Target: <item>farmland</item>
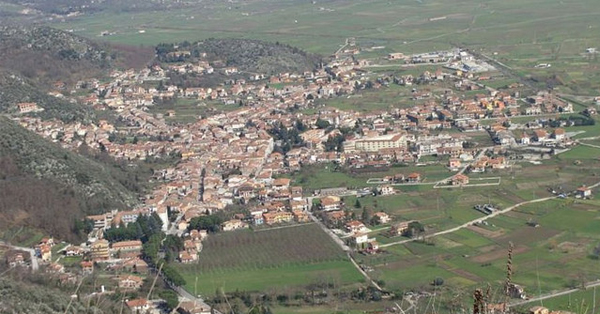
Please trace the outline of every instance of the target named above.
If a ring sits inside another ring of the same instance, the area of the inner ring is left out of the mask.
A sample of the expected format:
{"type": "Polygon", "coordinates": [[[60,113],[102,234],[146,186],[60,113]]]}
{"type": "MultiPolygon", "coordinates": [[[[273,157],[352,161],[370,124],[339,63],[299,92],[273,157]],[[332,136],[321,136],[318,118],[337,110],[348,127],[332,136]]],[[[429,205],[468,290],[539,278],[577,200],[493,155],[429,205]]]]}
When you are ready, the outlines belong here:
{"type": "Polygon", "coordinates": [[[238,289],[244,291],[263,291],[279,287],[300,288],[326,277],[340,284],[349,284],[362,281],[362,277],[351,264],[343,251],[315,223],[286,228],[261,231],[244,230],[213,235],[206,240],[198,264],[179,266],[186,279],[188,291],[196,291],[205,295],[212,295],[218,287],[227,292],[238,289]],[[194,284],[197,275],[198,285],[194,284]]]}
{"type": "MultiPolygon", "coordinates": [[[[594,95],[600,81],[596,58],[584,55],[585,48],[600,40],[596,21],[600,11],[593,0],[576,1],[536,0],[525,3],[515,0],[482,3],[472,0],[455,3],[440,0],[421,2],[405,0],[392,2],[378,0],[369,2],[357,1],[330,1],[323,3],[288,1],[247,1],[233,5],[226,2],[203,3],[184,9],[174,9],[165,11],[107,12],[58,20],[51,25],[92,38],[99,38],[101,31],[113,34],[101,38],[106,41],[136,45],[153,45],[163,42],[193,41],[214,37],[230,37],[260,39],[285,43],[325,55],[331,54],[349,37],[354,37],[360,47],[384,46],[379,55],[397,51],[412,53],[444,49],[457,45],[479,50],[510,66],[519,74],[535,78],[542,86],[545,79],[557,79],[563,83],[558,92],[594,95]],[[552,67],[544,69],[534,68],[538,63],[551,63],[552,67]]],[[[365,57],[370,58],[372,54],[366,52],[365,57]]]]}

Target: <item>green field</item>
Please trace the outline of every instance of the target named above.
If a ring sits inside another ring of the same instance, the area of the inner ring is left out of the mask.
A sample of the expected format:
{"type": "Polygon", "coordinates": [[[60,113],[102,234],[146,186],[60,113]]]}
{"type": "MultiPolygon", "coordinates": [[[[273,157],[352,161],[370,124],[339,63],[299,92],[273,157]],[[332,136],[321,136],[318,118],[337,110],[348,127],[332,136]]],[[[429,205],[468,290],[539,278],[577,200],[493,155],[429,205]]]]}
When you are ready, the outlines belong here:
{"type": "Polygon", "coordinates": [[[356,0],[348,1],[335,0],[322,3],[253,0],[237,3],[213,2],[182,9],[151,11],[106,12],[56,20],[51,25],[91,38],[133,45],[153,45],[163,42],[193,41],[214,37],[231,37],[260,39],[285,43],[328,56],[344,44],[346,38],[355,37],[358,47],[367,48],[380,45],[386,47],[357,57],[370,59],[393,52],[413,53],[445,49],[459,45],[490,55],[507,65],[522,76],[532,75],[543,89],[545,79],[556,79],[563,84],[555,89],[558,93],[595,95],[600,85],[600,74],[597,57],[586,55],[585,48],[594,46],[600,39],[596,21],[600,13],[600,9],[594,0],[535,0],[524,2],[516,0],[485,2],[470,0],[457,3],[439,0],[425,1],[400,0],[391,2],[383,0],[365,2],[356,0]],[[538,63],[551,63],[552,67],[543,69],[535,68],[538,63]],[[112,32],[111,36],[99,36],[102,31],[112,32]]]}
{"type": "Polygon", "coordinates": [[[280,288],[301,288],[325,278],[339,286],[361,282],[365,280],[351,263],[338,245],[314,223],[278,229],[259,231],[243,230],[212,235],[205,241],[198,264],[178,266],[187,281],[186,289],[205,295],[213,295],[218,287],[227,292],[238,290],[247,291],[263,291],[280,288]],[[196,276],[199,282],[196,286],[196,276]]]}

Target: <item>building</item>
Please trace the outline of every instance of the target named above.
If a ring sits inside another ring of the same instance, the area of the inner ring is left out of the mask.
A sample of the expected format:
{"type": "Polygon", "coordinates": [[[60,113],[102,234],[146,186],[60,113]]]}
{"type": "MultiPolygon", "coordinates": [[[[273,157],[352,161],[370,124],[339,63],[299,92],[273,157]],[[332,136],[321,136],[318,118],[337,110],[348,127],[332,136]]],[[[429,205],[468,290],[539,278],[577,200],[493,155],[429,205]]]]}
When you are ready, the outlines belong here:
{"type": "Polygon", "coordinates": [[[421,176],[420,174],[415,172],[416,173],[412,173],[407,176],[407,182],[410,183],[419,183],[421,180],[421,176]]]}
{"type": "Polygon", "coordinates": [[[329,211],[338,210],[341,208],[341,200],[339,197],[333,196],[328,196],[321,199],[321,209],[325,211],[329,211]]]}
{"type": "Polygon", "coordinates": [[[311,220],[310,217],[306,211],[298,210],[296,210],[292,212],[295,221],[300,223],[304,222],[308,222],[311,220]]]}
{"type": "Polygon", "coordinates": [[[185,302],[181,302],[179,309],[180,313],[185,314],[211,314],[212,312],[210,307],[203,303],[200,303],[191,301],[187,301],[185,302]]]}
{"type": "Polygon", "coordinates": [[[404,222],[399,222],[391,226],[389,232],[391,236],[396,236],[403,235],[407,230],[408,232],[409,224],[413,221],[402,221],[404,222]]]}
{"type": "Polygon", "coordinates": [[[591,189],[585,186],[581,186],[583,187],[580,187],[576,190],[575,195],[578,198],[588,198],[592,196],[592,192],[591,189]]]}
{"type": "Polygon", "coordinates": [[[390,216],[387,213],[383,212],[377,212],[373,214],[373,217],[378,224],[385,224],[391,221],[391,220],[390,216]]]}
{"type": "Polygon", "coordinates": [[[404,134],[397,133],[395,134],[391,134],[361,139],[355,141],[355,150],[359,151],[370,152],[376,152],[383,149],[395,149],[403,147],[406,147],[407,140],[404,134]]]}
{"type": "Polygon", "coordinates": [[[395,189],[390,185],[382,185],[384,186],[379,186],[377,189],[379,193],[379,194],[384,195],[390,195],[395,194],[395,189]]]}
{"type": "Polygon", "coordinates": [[[294,217],[292,213],[285,211],[271,211],[273,212],[268,212],[263,214],[264,222],[269,225],[274,224],[291,222],[294,217]]]}
{"type": "Polygon", "coordinates": [[[100,261],[107,260],[110,258],[109,249],[109,243],[107,240],[101,239],[94,242],[91,246],[91,254],[93,261],[100,261]]]}
{"type": "Polygon", "coordinates": [[[461,160],[457,158],[450,158],[448,163],[448,167],[449,169],[454,171],[458,170],[461,166],[461,160]]]}
{"type": "Polygon", "coordinates": [[[143,278],[142,278],[138,276],[131,275],[127,275],[118,277],[119,284],[118,285],[120,289],[129,290],[136,290],[140,288],[142,286],[143,282],[143,278]]]}
{"type": "Polygon", "coordinates": [[[350,245],[353,245],[357,247],[361,246],[369,241],[368,236],[366,233],[356,233],[358,234],[353,234],[350,238],[350,245]]]}
{"type": "Polygon", "coordinates": [[[149,307],[148,301],[144,298],[138,298],[140,299],[135,299],[127,301],[126,304],[132,313],[141,313],[146,311],[150,308],[149,307]]]}
{"type": "Polygon", "coordinates": [[[20,113],[26,113],[43,111],[44,109],[39,107],[36,103],[20,103],[17,105],[20,113]]]}
{"type": "Polygon", "coordinates": [[[545,307],[541,306],[535,306],[531,308],[530,307],[529,312],[531,314],[549,314],[549,309],[545,307]]]}
{"type": "Polygon", "coordinates": [[[245,223],[239,219],[232,219],[221,224],[222,231],[231,231],[240,229],[245,228],[247,227],[246,223],[245,223]]]}
{"type": "Polygon", "coordinates": [[[469,184],[469,177],[463,174],[457,174],[451,178],[451,184],[454,185],[460,185],[460,186],[469,184]]]}
{"type": "Polygon", "coordinates": [[[361,222],[356,220],[354,220],[345,224],[345,227],[346,231],[353,233],[361,233],[366,231],[367,229],[365,225],[361,222]]]}
{"type": "Polygon", "coordinates": [[[82,269],[82,273],[85,275],[93,273],[94,267],[94,263],[90,261],[82,261],[80,264],[80,265],[82,269]]]}
{"type": "Polygon", "coordinates": [[[139,240],[134,240],[130,241],[122,241],[113,243],[111,247],[111,251],[113,255],[120,257],[135,257],[140,255],[142,250],[142,242],[139,240]]]}

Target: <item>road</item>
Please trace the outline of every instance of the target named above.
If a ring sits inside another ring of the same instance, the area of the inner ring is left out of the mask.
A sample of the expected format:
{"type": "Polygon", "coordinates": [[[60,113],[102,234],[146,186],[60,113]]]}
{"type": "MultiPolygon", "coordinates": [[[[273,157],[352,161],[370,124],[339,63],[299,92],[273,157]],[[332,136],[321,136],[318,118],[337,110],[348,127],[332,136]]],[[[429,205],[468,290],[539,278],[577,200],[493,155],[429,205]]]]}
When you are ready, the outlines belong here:
{"type": "Polygon", "coordinates": [[[475,219],[467,222],[459,226],[449,229],[426,235],[422,237],[418,238],[412,238],[390,243],[386,244],[380,245],[380,247],[387,247],[395,245],[407,243],[415,241],[419,239],[426,239],[458,231],[472,225],[476,223],[480,223],[488,219],[508,212],[514,209],[524,205],[535,203],[542,202],[557,198],[557,196],[548,197],[536,199],[519,203],[505,209],[496,211],[491,214],[484,217],[475,219]]]}
{"type": "Polygon", "coordinates": [[[335,243],[339,245],[347,254],[348,257],[357,270],[363,275],[368,282],[380,291],[384,291],[358,264],[352,256],[351,253],[352,251],[350,247],[344,243],[344,241],[334,234],[331,229],[327,228],[311,211],[308,211],[309,215],[314,222],[327,234],[333,239],[335,243]]]}
{"type": "Polygon", "coordinates": [[[35,250],[31,248],[22,247],[11,245],[3,241],[0,241],[0,245],[5,245],[11,248],[12,249],[24,251],[29,252],[31,257],[31,267],[34,272],[38,270],[39,268],[39,263],[35,253],[35,250]]]}
{"type": "MultiPolygon", "coordinates": [[[[529,300],[522,300],[511,302],[509,303],[509,307],[519,306],[522,305],[539,301],[556,297],[570,294],[582,290],[580,289],[571,289],[567,290],[561,291],[545,294],[543,295],[538,297],[527,299],[529,300]]],[[[586,289],[600,286],[600,280],[588,283],[584,285],[586,289]]]]}

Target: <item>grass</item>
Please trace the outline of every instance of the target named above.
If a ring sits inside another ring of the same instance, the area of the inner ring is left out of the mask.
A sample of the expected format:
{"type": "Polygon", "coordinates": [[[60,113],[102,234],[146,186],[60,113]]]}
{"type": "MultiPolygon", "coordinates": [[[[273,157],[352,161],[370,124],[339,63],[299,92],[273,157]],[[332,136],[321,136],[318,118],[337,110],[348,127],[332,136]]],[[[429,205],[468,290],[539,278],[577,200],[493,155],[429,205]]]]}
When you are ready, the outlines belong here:
{"type": "Polygon", "coordinates": [[[339,285],[360,282],[362,277],[355,269],[339,246],[315,224],[256,232],[246,230],[224,233],[211,236],[206,240],[197,265],[179,265],[181,273],[187,278],[187,290],[193,292],[196,288],[204,294],[214,293],[216,288],[222,288],[226,291],[242,290],[253,291],[263,291],[268,288],[283,287],[300,287],[309,284],[320,277],[334,275],[339,285]],[[201,284],[194,288],[196,275],[201,284]]]}
{"type": "Polygon", "coordinates": [[[230,270],[219,272],[198,273],[181,271],[187,282],[185,289],[191,292],[196,292],[204,296],[213,296],[218,288],[226,292],[232,292],[237,290],[244,291],[269,291],[283,289],[295,289],[302,288],[311,284],[324,281],[333,282],[337,285],[345,285],[352,284],[364,281],[364,279],[353,266],[350,261],[339,261],[326,261],[322,262],[301,264],[251,270],[230,270]],[[198,284],[195,288],[195,277],[198,276],[198,284]]]}

